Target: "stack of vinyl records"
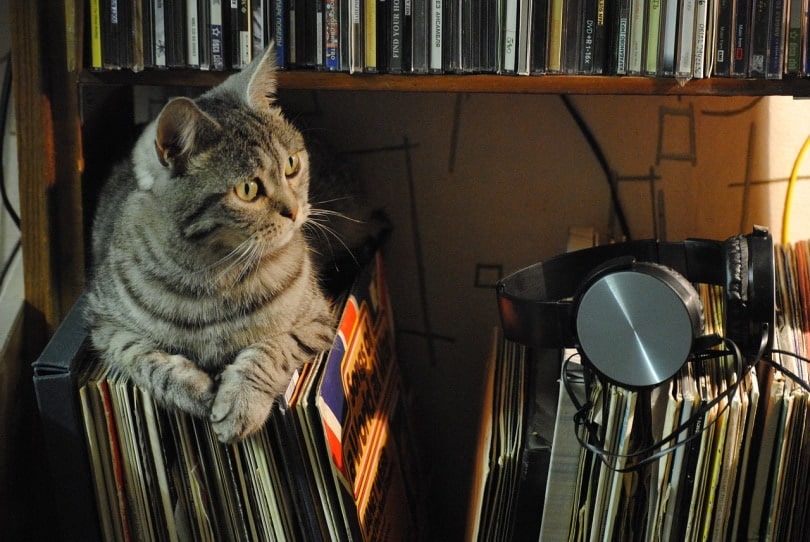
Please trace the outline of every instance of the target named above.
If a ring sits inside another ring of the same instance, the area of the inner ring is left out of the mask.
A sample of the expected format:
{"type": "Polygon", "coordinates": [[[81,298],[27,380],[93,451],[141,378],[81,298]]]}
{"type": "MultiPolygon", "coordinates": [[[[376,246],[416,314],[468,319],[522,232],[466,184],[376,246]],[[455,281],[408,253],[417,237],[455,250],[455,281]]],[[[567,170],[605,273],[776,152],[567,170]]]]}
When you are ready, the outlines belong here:
{"type": "MultiPolygon", "coordinates": [[[[540,539],[599,540],[736,540],[743,539],[800,540],[810,530],[810,512],[805,498],[810,490],[810,474],[805,467],[810,459],[808,391],[810,380],[808,363],[790,354],[806,357],[810,333],[810,250],[806,240],[795,244],[775,247],[776,287],[776,327],[774,351],[754,365],[744,369],[728,354],[689,362],[674,379],[651,391],[631,391],[609,384],[593,383],[587,391],[583,382],[573,388],[580,394],[589,394],[592,406],[588,423],[596,433],[583,430],[584,424],[574,426],[569,415],[558,417],[551,463],[549,490],[556,488],[563,499],[548,499],[540,539]],[[598,446],[575,447],[570,434],[580,430],[579,439],[598,446]],[[569,468],[573,455],[578,456],[578,469],[569,468]],[[557,441],[561,428],[569,432],[557,441]]],[[[722,292],[717,288],[699,284],[709,330],[722,330],[722,292]]],[[[572,412],[565,390],[561,390],[560,412],[572,412]]]]}
{"type": "Polygon", "coordinates": [[[264,429],[240,442],[227,445],[218,441],[208,421],[159,407],[150,396],[116,372],[91,361],[81,376],[79,394],[101,530],[105,540],[368,540],[422,540],[426,535],[423,471],[393,342],[393,318],[383,276],[382,261],[379,255],[356,280],[342,307],[334,346],[303,366],[291,381],[285,394],[277,399],[264,429]]]}
{"type": "MultiPolygon", "coordinates": [[[[810,243],[806,241],[775,247],[776,327],[774,350],[750,367],[718,345],[716,355],[695,357],[672,379],[651,390],[633,391],[602,381],[584,370],[575,351],[562,352],[563,366],[557,392],[556,421],[551,439],[550,468],[527,474],[537,447],[531,440],[539,431],[532,427],[533,404],[543,393],[531,379],[534,353],[497,337],[491,360],[468,531],[469,540],[537,540],[580,540],[597,541],[804,540],[810,529],[810,507],[805,503],[810,486],[810,367],[806,361],[810,341],[810,243]],[[535,493],[534,531],[520,528],[519,495],[535,493]]],[[[720,287],[697,284],[706,316],[707,333],[723,331],[723,293],[720,287]]],[[[550,382],[548,362],[540,373],[550,382]]]]}

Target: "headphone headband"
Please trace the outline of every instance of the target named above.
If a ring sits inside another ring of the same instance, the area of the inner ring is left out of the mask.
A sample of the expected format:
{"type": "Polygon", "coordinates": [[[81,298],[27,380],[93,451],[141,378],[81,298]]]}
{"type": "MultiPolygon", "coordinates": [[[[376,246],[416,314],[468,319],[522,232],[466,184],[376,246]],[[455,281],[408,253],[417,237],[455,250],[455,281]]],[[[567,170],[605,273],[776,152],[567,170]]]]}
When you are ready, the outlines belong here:
{"type": "Polygon", "coordinates": [[[624,259],[661,264],[678,272],[692,282],[724,285],[723,242],[701,239],[688,239],[682,242],[662,242],[647,240],[600,246],[571,252],[531,265],[504,278],[497,283],[497,294],[503,329],[507,338],[519,343],[548,348],[562,348],[575,346],[576,340],[571,323],[574,300],[582,284],[597,268],[612,260],[624,259]]]}

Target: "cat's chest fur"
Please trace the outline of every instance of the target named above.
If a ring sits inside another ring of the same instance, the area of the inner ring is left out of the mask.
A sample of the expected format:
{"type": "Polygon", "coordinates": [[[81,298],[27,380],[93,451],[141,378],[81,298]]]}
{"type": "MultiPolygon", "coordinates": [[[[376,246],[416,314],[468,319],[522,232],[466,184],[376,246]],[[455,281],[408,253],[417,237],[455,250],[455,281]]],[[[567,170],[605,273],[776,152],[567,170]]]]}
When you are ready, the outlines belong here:
{"type": "Polygon", "coordinates": [[[305,240],[300,230],[293,230],[290,239],[277,250],[263,254],[255,261],[247,261],[253,248],[249,245],[218,261],[201,257],[205,252],[195,252],[193,246],[182,244],[164,219],[152,196],[134,193],[123,209],[127,217],[116,225],[105,271],[119,286],[119,301],[125,305],[132,324],[167,352],[189,356],[207,371],[216,372],[233,359],[238,351],[269,336],[289,332],[303,308],[322,313],[325,306],[318,291],[305,240]]]}

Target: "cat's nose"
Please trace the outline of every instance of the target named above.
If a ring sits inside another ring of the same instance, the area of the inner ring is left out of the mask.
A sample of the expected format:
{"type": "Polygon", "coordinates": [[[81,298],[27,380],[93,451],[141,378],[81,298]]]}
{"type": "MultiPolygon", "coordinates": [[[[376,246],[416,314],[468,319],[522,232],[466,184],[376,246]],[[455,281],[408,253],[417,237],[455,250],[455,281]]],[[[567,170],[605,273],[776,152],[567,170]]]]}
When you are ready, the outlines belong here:
{"type": "Polygon", "coordinates": [[[299,211],[298,207],[291,207],[283,206],[280,212],[281,216],[288,218],[293,221],[295,221],[299,211]]]}

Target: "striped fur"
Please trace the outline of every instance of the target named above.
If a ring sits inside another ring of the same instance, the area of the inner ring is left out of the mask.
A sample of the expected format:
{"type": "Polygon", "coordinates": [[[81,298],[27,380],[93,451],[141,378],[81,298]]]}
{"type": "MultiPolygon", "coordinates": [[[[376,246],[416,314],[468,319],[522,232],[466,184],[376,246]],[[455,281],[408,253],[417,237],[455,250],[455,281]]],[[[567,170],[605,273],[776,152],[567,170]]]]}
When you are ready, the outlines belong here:
{"type": "Polygon", "coordinates": [[[163,404],[209,419],[223,443],[243,438],[262,426],[277,395],[284,390],[293,371],[314,353],[329,346],[334,334],[330,305],[322,291],[303,229],[312,212],[309,200],[309,159],[301,133],[285,120],[271,97],[276,84],[271,49],[246,69],[194,101],[183,98],[170,101],[137,142],[130,160],[116,169],[102,192],[93,233],[94,263],[87,314],[92,342],[106,364],[124,373],[163,404]],[[259,189],[256,198],[246,202],[237,195],[244,183],[253,181],[259,189]]]}

